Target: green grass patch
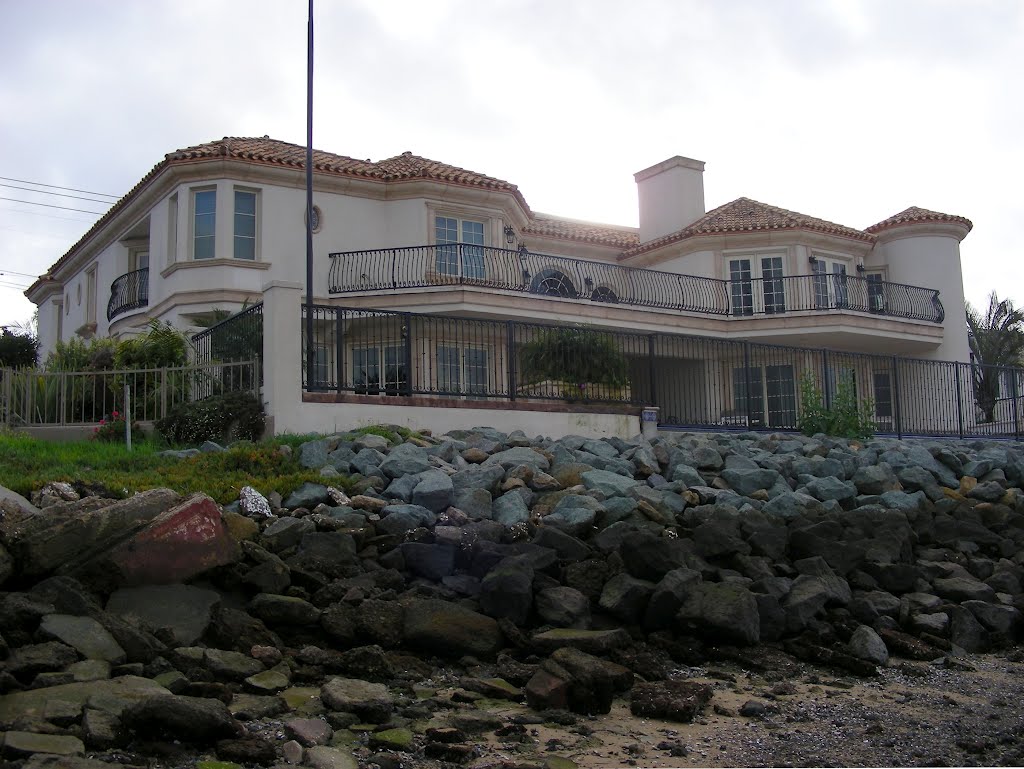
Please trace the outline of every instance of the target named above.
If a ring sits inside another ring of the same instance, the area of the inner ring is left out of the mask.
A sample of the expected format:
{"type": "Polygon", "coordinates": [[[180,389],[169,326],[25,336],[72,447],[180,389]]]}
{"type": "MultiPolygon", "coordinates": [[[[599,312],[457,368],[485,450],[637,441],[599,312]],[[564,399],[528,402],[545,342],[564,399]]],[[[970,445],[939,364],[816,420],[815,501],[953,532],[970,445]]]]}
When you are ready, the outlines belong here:
{"type": "Polygon", "coordinates": [[[49,481],[81,482],[104,487],[116,495],[125,496],[152,488],[167,487],[184,494],[204,492],[223,505],[235,501],[242,486],[251,485],[265,495],[275,490],[285,496],[306,481],[326,482],[347,489],[352,485],[347,477],[322,478],[318,471],[300,467],[296,451],[287,456],[278,450],[282,444],[297,445],[311,436],[295,436],[256,444],[241,442],[222,452],[205,453],[185,459],[158,456],[158,452],[166,447],[151,440],[134,446],[130,453],[123,445],[91,441],[65,442],[47,442],[12,433],[0,433],[0,484],[27,497],[49,481]]]}

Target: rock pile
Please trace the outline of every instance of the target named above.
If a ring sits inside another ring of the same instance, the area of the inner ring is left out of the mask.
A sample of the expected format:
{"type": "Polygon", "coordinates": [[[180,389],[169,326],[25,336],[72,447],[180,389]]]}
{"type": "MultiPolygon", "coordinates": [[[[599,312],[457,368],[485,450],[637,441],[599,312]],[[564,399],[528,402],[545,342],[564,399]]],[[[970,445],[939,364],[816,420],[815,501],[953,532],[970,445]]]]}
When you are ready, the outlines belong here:
{"type": "Polygon", "coordinates": [[[481,731],[512,740],[523,728],[473,709],[480,700],[524,701],[545,720],[608,712],[614,698],[627,697],[634,715],[682,721],[694,719],[714,696],[710,686],[680,678],[678,668],[723,656],[744,659],[744,647],[767,643],[789,656],[869,676],[892,655],[924,659],[1015,644],[1024,600],[1024,451],[1004,443],[857,441],[764,434],[680,434],[653,440],[538,439],[481,428],[392,444],[378,435],[351,433],[310,441],[298,450],[302,465],[322,470],[323,484],[306,484],[286,498],[245,489],[223,512],[202,494],[186,500],[160,489],[117,502],[79,495],[67,485],[51,484],[30,504],[0,494],[0,694],[0,723],[5,757],[68,755],[185,743],[238,763],[356,766],[356,756],[382,761],[405,752],[450,763],[471,760],[481,731]]]}

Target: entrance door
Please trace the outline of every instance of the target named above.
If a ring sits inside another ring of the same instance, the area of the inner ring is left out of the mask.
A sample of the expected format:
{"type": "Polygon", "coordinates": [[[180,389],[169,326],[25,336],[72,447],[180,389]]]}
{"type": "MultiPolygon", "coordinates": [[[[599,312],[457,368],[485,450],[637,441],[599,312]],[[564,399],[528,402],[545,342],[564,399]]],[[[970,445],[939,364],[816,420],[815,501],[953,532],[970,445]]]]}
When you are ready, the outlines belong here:
{"type": "Polygon", "coordinates": [[[845,262],[826,258],[818,257],[812,265],[814,300],[816,309],[842,308],[848,306],[847,266],[845,262]]]}

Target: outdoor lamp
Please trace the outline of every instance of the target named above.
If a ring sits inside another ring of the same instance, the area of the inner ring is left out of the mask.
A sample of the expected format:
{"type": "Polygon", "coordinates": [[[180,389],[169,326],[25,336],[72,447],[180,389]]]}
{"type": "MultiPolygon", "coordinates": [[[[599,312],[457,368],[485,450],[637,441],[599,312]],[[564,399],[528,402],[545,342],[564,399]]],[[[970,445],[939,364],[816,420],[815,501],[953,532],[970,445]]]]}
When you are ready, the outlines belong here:
{"type": "Polygon", "coordinates": [[[507,246],[512,246],[515,241],[515,231],[511,225],[506,225],[504,228],[504,234],[507,246]]]}

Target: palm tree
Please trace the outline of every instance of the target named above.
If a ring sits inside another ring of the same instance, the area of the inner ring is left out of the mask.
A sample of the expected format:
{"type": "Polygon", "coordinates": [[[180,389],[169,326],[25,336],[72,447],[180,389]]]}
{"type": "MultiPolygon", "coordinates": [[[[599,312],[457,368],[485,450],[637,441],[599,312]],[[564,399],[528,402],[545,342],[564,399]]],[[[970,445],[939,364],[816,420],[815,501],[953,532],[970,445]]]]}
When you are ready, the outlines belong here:
{"type": "Polygon", "coordinates": [[[995,291],[989,297],[989,304],[984,316],[968,302],[966,306],[970,348],[974,362],[973,371],[973,380],[976,402],[983,413],[985,422],[994,422],[994,411],[1000,395],[1000,381],[1004,372],[1000,367],[1020,366],[1024,352],[1024,311],[1016,309],[1010,299],[999,300],[995,291]]]}

